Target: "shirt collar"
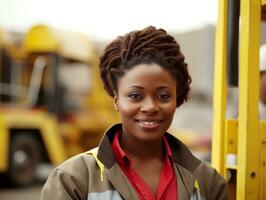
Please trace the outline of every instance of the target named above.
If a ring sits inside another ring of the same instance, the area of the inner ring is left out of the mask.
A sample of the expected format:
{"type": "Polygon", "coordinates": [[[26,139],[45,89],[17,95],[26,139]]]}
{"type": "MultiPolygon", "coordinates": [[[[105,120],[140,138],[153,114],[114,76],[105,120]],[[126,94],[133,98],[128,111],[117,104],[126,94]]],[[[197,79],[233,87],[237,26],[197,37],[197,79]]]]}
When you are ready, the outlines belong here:
{"type": "Polygon", "coordinates": [[[117,131],[117,133],[116,133],[112,142],[112,149],[114,152],[116,158],[119,163],[126,164],[130,163],[130,161],[128,157],[122,148],[121,149],[120,143],[121,131],[117,131]]]}
{"type": "MultiPolygon", "coordinates": [[[[114,137],[112,143],[112,149],[114,152],[116,158],[119,163],[126,164],[130,164],[130,160],[129,158],[121,147],[120,144],[121,131],[117,131],[117,132],[114,137]]],[[[169,158],[171,160],[171,164],[173,162],[173,158],[171,150],[166,138],[163,135],[163,144],[165,153],[165,157],[169,158]]]]}
{"type": "Polygon", "coordinates": [[[169,145],[165,136],[163,136],[163,144],[165,152],[165,154],[171,161],[172,163],[173,161],[173,159],[172,152],[169,145]]]}

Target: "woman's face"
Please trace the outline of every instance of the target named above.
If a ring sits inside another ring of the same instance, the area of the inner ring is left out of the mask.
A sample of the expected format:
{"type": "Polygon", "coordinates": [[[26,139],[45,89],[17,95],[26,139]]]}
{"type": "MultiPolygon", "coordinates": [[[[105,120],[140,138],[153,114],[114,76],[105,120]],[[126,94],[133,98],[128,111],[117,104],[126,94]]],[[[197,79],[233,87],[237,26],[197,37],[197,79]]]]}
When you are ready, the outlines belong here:
{"type": "Polygon", "coordinates": [[[176,108],[176,82],[170,74],[170,73],[157,64],[151,63],[153,64],[140,64],[135,66],[124,75],[118,82],[118,94],[115,98],[115,102],[120,114],[123,128],[123,132],[126,136],[133,137],[143,142],[148,141],[160,140],[162,136],[168,129],[172,121],[176,108]]]}

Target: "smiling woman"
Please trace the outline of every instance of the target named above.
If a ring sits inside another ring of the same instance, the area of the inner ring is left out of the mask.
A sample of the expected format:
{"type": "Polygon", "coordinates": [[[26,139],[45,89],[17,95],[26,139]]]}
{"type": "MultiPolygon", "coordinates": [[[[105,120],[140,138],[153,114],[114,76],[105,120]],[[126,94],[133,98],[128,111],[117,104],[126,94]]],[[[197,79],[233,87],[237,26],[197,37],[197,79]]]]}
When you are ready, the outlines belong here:
{"type": "MultiPolygon", "coordinates": [[[[115,103],[121,116],[121,120],[123,127],[122,141],[126,144],[123,146],[127,146],[135,140],[144,141],[160,141],[163,135],[169,127],[172,121],[176,108],[176,82],[170,73],[157,64],[139,64],[133,68],[119,81],[117,95],[115,95],[115,103]]],[[[135,144],[139,146],[139,141],[135,144]]]]}
{"type": "Polygon", "coordinates": [[[194,157],[182,142],[170,135],[167,131],[172,122],[175,111],[188,97],[191,80],[184,57],[177,42],[164,30],[150,26],[142,30],[131,32],[112,41],[106,48],[100,60],[100,73],[106,90],[114,99],[114,107],[120,113],[121,123],[113,126],[107,130],[99,146],[94,149],[76,156],[66,161],[51,173],[42,191],[41,199],[126,199],[139,199],[143,200],[150,199],[158,200],[169,199],[227,199],[224,179],[211,167],[194,157]]]}

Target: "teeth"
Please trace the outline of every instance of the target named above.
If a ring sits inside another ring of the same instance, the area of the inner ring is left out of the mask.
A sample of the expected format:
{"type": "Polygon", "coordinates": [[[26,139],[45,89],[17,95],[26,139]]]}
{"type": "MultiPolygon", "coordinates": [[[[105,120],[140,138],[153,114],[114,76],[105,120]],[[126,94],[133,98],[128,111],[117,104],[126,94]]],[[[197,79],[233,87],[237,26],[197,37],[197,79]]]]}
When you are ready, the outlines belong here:
{"type": "Polygon", "coordinates": [[[156,123],[158,122],[154,122],[142,121],[141,123],[145,125],[149,125],[150,126],[158,124],[156,123]]]}

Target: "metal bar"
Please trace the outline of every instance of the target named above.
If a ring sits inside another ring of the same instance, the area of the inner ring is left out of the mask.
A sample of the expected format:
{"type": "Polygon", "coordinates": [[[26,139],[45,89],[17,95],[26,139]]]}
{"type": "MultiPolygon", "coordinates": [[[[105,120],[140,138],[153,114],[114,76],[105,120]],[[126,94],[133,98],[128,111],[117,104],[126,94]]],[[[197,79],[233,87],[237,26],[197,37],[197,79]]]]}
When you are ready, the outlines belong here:
{"type": "Polygon", "coordinates": [[[259,171],[259,167],[260,155],[259,150],[260,143],[259,130],[258,111],[259,89],[259,52],[260,28],[261,0],[241,0],[240,15],[241,19],[240,34],[240,63],[239,74],[240,72],[239,81],[239,118],[238,141],[238,156],[237,187],[237,199],[240,200],[259,199],[259,180],[260,176],[259,171]]]}
{"type": "Polygon", "coordinates": [[[5,121],[4,117],[3,112],[2,113],[0,109],[0,158],[1,156],[0,163],[0,172],[5,172],[8,168],[8,162],[9,156],[8,158],[9,142],[9,136],[7,128],[5,125],[6,124],[5,121]]]}
{"type": "Polygon", "coordinates": [[[41,86],[41,81],[42,83],[44,69],[46,65],[46,61],[45,57],[40,56],[35,60],[34,64],[31,78],[30,82],[28,95],[27,97],[27,101],[28,101],[30,105],[36,105],[38,98],[41,86]]]}
{"type": "Polygon", "coordinates": [[[219,0],[218,11],[218,22],[216,30],[216,41],[215,58],[214,81],[214,98],[213,100],[214,104],[213,111],[214,109],[213,129],[212,144],[213,142],[212,151],[212,165],[216,168],[218,172],[222,173],[224,176],[224,141],[225,121],[226,99],[226,52],[227,44],[226,46],[227,36],[226,37],[227,29],[227,1],[223,0],[219,0]]]}
{"type": "Polygon", "coordinates": [[[266,190],[265,192],[266,184],[266,120],[262,121],[260,121],[260,132],[261,138],[260,159],[261,157],[260,166],[260,199],[266,199],[266,190]]]}

